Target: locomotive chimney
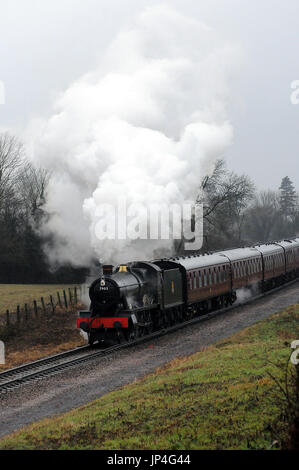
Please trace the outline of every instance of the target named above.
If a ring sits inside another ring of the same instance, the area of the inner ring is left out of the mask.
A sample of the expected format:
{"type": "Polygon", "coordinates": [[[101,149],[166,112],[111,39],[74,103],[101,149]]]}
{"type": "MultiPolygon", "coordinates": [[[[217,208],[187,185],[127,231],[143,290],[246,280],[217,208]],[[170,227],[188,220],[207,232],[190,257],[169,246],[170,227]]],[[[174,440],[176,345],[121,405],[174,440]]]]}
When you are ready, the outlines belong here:
{"type": "Polygon", "coordinates": [[[107,276],[112,274],[113,272],[113,265],[104,265],[103,268],[103,273],[104,277],[105,275],[107,276]]]}

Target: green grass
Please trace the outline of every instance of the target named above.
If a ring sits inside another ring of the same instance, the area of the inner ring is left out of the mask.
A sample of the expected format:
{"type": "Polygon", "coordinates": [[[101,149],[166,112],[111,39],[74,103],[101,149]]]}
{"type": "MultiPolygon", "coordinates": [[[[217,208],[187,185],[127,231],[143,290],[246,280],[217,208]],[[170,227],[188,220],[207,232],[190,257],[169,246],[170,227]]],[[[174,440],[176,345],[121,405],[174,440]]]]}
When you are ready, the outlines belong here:
{"type": "Polygon", "coordinates": [[[286,362],[291,349],[285,343],[298,338],[299,305],[295,305],[238,333],[230,338],[189,357],[175,360],[145,378],[106,395],[90,404],[55,418],[47,419],[29,426],[0,441],[0,449],[191,449],[268,449],[275,438],[280,442],[285,437],[287,430],[281,418],[281,407],[276,398],[276,387],[268,375],[267,370],[278,377],[283,373],[271,363],[286,362]]]}
{"type": "Polygon", "coordinates": [[[62,293],[64,288],[65,289],[76,286],[72,285],[40,285],[38,284],[30,285],[0,284],[0,314],[6,312],[7,308],[11,311],[15,311],[17,306],[24,307],[24,303],[31,303],[36,299],[40,304],[40,298],[42,297],[47,298],[51,295],[55,296],[55,301],[56,299],[57,292],[62,293]]]}

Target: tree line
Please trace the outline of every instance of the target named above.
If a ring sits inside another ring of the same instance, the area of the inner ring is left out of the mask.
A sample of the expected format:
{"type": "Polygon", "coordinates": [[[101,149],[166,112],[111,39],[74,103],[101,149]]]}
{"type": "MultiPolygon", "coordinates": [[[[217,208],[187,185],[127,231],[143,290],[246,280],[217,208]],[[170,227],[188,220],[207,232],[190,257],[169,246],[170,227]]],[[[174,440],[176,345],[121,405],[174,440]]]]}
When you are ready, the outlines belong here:
{"type": "Polygon", "coordinates": [[[43,246],[47,243],[51,243],[51,234],[47,237],[41,234],[40,228],[45,220],[49,215],[45,212],[46,194],[47,188],[51,175],[48,171],[33,166],[26,157],[23,145],[18,140],[15,136],[5,133],[0,135],[0,283],[76,283],[84,281],[87,269],[75,269],[71,266],[63,266],[53,270],[49,265],[43,246]]]}
{"type": "Polygon", "coordinates": [[[250,178],[244,175],[238,175],[227,170],[224,160],[217,160],[212,176],[205,180],[197,200],[203,203],[204,223],[204,242],[203,251],[211,251],[220,249],[245,246],[273,241],[285,238],[290,238],[299,235],[299,199],[293,183],[288,176],[283,177],[280,186],[277,190],[266,190],[258,191],[250,178]]]}

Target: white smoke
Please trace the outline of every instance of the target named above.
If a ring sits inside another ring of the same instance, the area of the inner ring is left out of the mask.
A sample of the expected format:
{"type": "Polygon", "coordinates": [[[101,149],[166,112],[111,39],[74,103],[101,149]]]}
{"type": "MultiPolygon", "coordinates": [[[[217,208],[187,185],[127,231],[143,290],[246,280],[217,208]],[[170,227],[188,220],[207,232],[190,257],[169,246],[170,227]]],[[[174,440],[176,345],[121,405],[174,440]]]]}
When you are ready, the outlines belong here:
{"type": "Polygon", "coordinates": [[[49,192],[48,209],[52,215],[43,230],[55,234],[55,247],[47,247],[51,262],[70,262],[75,265],[86,265],[95,254],[106,261],[118,262],[130,259],[151,257],[154,246],[147,243],[123,241],[99,241],[95,234],[97,205],[105,203],[116,204],[120,197],[126,198],[127,203],[179,203],[190,198],[195,198],[202,178],[212,170],[214,161],[221,156],[232,142],[232,128],[228,120],[226,107],[229,97],[229,82],[232,70],[239,59],[236,49],[222,43],[214,32],[203,24],[183,16],[169,7],[160,5],[146,9],[135,19],[130,27],[120,32],[101,59],[98,67],[73,83],[55,102],[53,115],[48,119],[33,120],[28,132],[33,157],[39,164],[52,170],[54,174],[49,192]]]}

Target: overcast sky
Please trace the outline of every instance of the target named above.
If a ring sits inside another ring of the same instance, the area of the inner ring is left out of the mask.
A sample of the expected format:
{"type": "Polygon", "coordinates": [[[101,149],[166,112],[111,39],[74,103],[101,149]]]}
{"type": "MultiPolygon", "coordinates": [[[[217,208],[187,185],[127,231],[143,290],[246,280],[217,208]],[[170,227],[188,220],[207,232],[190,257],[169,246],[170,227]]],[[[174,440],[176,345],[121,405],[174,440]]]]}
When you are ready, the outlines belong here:
{"type": "MultiPolygon", "coordinates": [[[[195,17],[215,30],[224,40],[240,47],[243,57],[231,87],[231,101],[229,107],[229,118],[234,129],[234,143],[226,154],[229,167],[252,177],[260,188],[278,188],[283,176],[289,175],[299,189],[298,157],[299,153],[299,107],[290,103],[291,82],[299,79],[299,1],[294,0],[173,0],[167,2],[186,15],[195,17]]],[[[32,117],[50,115],[52,104],[58,93],[66,89],[74,80],[95,67],[104,51],[115,36],[143,7],[162,3],[152,0],[0,0],[0,79],[6,86],[6,105],[0,105],[0,128],[10,128],[22,132],[32,117]]]]}

